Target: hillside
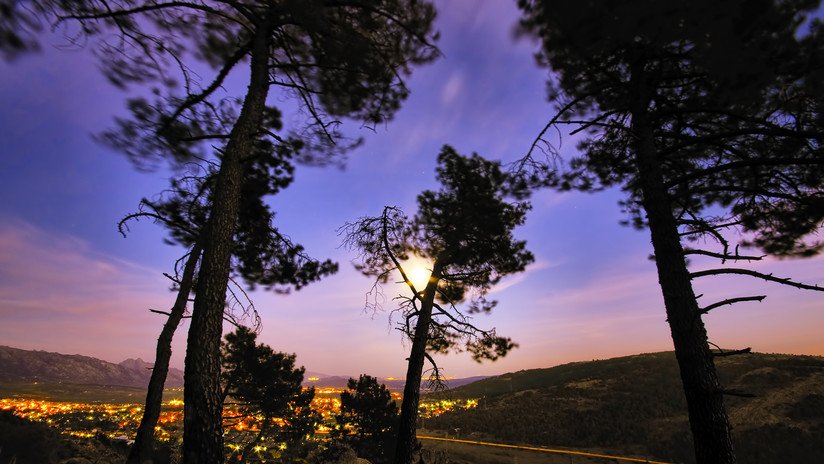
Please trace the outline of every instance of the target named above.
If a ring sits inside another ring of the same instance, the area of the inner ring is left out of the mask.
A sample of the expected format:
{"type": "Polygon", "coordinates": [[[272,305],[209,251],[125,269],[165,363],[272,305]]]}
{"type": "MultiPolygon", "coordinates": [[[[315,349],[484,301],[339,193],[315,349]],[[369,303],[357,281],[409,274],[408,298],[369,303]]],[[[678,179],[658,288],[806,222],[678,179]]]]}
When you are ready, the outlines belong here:
{"type": "MultiPolygon", "coordinates": [[[[426,428],[447,431],[459,428],[462,437],[473,435],[498,441],[549,446],[597,448],[618,453],[630,453],[679,462],[691,462],[691,445],[684,398],[673,353],[654,353],[597,361],[573,363],[546,369],[525,370],[483,380],[451,390],[449,396],[455,398],[482,398],[476,409],[452,412],[426,421],[426,428]]],[[[726,397],[725,401],[734,427],[734,438],[740,462],[761,464],[772,463],[820,463],[824,450],[824,357],[764,354],[748,355],[716,359],[723,386],[728,389],[755,394],[756,398],[726,397]]]]}
{"type": "MultiPolygon", "coordinates": [[[[80,384],[109,385],[117,385],[137,387],[146,387],[151,375],[150,364],[138,359],[127,360],[120,364],[115,364],[91,357],[78,355],[66,355],[52,352],[23,350],[0,345],[0,382],[56,382],[80,384]]],[[[170,369],[166,387],[182,387],[183,374],[179,369],[170,369]]]]}

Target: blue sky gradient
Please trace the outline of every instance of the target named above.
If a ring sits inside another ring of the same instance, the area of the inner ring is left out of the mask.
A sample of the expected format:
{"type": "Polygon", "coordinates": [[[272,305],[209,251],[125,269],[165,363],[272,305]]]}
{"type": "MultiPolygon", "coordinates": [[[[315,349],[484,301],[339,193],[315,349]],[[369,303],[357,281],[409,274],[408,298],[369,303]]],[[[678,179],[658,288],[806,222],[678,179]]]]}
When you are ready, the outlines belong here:
{"type": "MultiPolygon", "coordinates": [[[[162,244],[163,229],[145,221],[133,226],[126,240],[117,233],[116,221],[135,209],[141,197],[154,195],[167,186],[168,172],[138,173],[123,156],[94,141],[91,135],[112,126],[113,117],[124,113],[126,95],[106,82],[87,49],[65,50],[58,35],[47,39],[41,52],[0,66],[0,343],[22,348],[84,354],[116,362],[132,356],[151,360],[162,319],[147,308],[167,309],[174,300],[164,276],[182,250],[162,244]]],[[[336,229],[360,216],[378,214],[384,205],[397,205],[412,214],[417,193],[434,186],[435,157],[444,143],[463,153],[477,152],[490,158],[513,162],[524,153],[553,112],[545,97],[546,71],[533,64],[536,43],[512,38],[518,12],[513,2],[464,0],[438,2],[441,60],[415,71],[408,84],[413,93],[392,122],[371,131],[349,123],[346,131],[367,141],[349,155],[344,169],[299,166],[294,184],[271,200],[279,228],[317,257],[340,261],[340,273],[286,297],[258,291],[251,294],[264,321],[260,339],[278,350],[296,353],[308,370],[344,375],[400,376],[405,370],[406,347],[391,326],[388,313],[364,313],[364,300],[372,283],[352,269],[353,253],[341,248],[336,229]]],[[[535,195],[527,224],[516,231],[538,258],[526,272],[503,281],[493,296],[501,301],[492,315],[478,317],[476,322],[513,338],[521,346],[500,362],[478,365],[464,354],[438,358],[448,376],[487,375],[566,362],[672,349],[646,231],[621,227],[618,191],[589,194],[542,191],[535,195]]],[[[824,328],[824,295],[766,284],[768,300],[718,311],[706,318],[712,341],[726,347],[752,346],[755,350],[824,355],[820,334],[824,328]]],[[[824,283],[822,258],[803,261],[767,261],[757,268],[817,284],[824,283]]],[[[697,284],[697,291],[714,300],[758,290],[764,285],[747,279],[721,278],[697,284]]],[[[182,366],[187,325],[176,334],[173,365],[182,366]]],[[[243,77],[234,75],[229,93],[243,90],[243,77]]],[[[574,154],[574,140],[565,137],[562,154],[574,154]]],[[[284,97],[274,95],[270,102],[280,104],[284,97]]]]}

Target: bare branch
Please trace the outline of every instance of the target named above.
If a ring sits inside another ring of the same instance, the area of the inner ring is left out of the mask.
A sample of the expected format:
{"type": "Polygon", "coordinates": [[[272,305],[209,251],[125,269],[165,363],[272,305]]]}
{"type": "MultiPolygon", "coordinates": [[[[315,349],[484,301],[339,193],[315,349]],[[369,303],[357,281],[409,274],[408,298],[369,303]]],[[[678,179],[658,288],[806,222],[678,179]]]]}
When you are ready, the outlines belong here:
{"type": "Polygon", "coordinates": [[[388,232],[386,220],[387,207],[384,207],[384,218],[382,234],[382,242],[386,253],[393,263],[401,275],[403,281],[410,289],[415,297],[418,297],[420,294],[415,287],[411,280],[406,273],[403,267],[397,258],[392,252],[388,237],[388,232]]]}
{"type": "Polygon", "coordinates": [[[733,130],[725,132],[715,131],[710,135],[694,137],[682,137],[686,140],[679,144],[671,146],[659,153],[659,156],[664,157],[673,153],[678,153],[689,147],[726,139],[745,136],[788,137],[797,138],[822,138],[822,133],[814,131],[808,131],[792,130],[778,127],[769,129],[749,127],[751,128],[745,128],[733,130]]]}
{"type": "Polygon", "coordinates": [[[441,370],[435,361],[429,353],[424,352],[424,356],[429,362],[432,367],[426,372],[430,373],[427,377],[427,388],[432,391],[441,391],[448,388],[446,381],[441,374],[441,370]]]}
{"type": "MultiPolygon", "coordinates": [[[[540,142],[544,140],[544,136],[549,129],[559,123],[560,123],[560,118],[580,102],[591,97],[601,91],[606,89],[606,87],[601,87],[573,99],[561,108],[544,127],[534,140],[526,154],[519,163],[522,167],[530,157],[540,142]]],[[[600,117],[592,119],[596,122],[600,117]]]]}
{"type": "MultiPolygon", "coordinates": [[[[336,145],[335,137],[327,131],[327,126],[316,107],[315,102],[311,94],[301,89],[309,88],[305,78],[299,69],[295,68],[294,71],[297,79],[287,72],[286,75],[295,87],[299,96],[317,124],[321,129],[324,135],[332,145],[336,145]]],[[[283,50],[288,58],[292,62],[297,62],[287,41],[281,38],[280,43],[283,50]]]]}
{"type": "MultiPolygon", "coordinates": [[[[480,329],[467,321],[465,317],[459,318],[455,317],[436,303],[433,303],[433,307],[439,311],[436,315],[443,315],[453,323],[448,325],[456,331],[468,335],[486,334],[488,332],[480,329]],[[457,327],[453,324],[457,324],[460,327],[457,327]]],[[[457,313],[461,316],[463,314],[457,313]]]]}
{"type": "MultiPolygon", "coordinates": [[[[224,314],[224,319],[238,327],[242,325],[240,321],[247,317],[251,316],[253,330],[256,332],[260,330],[261,320],[253,302],[245,290],[237,282],[232,276],[228,276],[228,280],[231,285],[226,287],[236,304],[241,307],[241,317],[238,321],[233,313],[224,314]],[[232,287],[233,285],[245,300],[245,303],[241,301],[238,295],[232,287]]],[[[233,307],[236,305],[230,305],[233,307]]]]}
{"type": "Polygon", "coordinates": [[[772,191],[762,188],[753,188],[734,185],[715,185],[702,188],[692,188],[687,192],[682,195],[698,196],[706,193],[729,192],[734,192],[742,194],[747,194],[760,197],[782,199],[795,202],[803,202],[803,198],[798,196],[776,191],[772,191]]]}
{"type": "Polygon", "coordinates": [[[745,275],[763,279],[764,280],[803,289],[818,291],[824,291],[824,287],[796,282],[789,278],[781,278],[775,277],[771,274],[766,274],[747,269],[737,268],[720,268],[718,269],[712,269],[690,273],[690,278],[692,279],[705,276],[715,275],[730,274],[745,275]]]}
{"type": "MultiPolygon", "coordinates": [[[[149,307],[149,311],[155,313],[165,315],[171,317],[172,315],[172,313],[165,311],[158,310],[150,308],[149,307]]],[[[192,317],[191,316],[182,316],[183,319],[187,319],[192,317]]]]}
{"type": "Polygon", "coordinates": [[[169,124],[178,117],[186,110],[203,101],[223,84],[224,80],[237,63],[250,51],[251,45],[251,41],[248,42],[238,47],[233,55],[227,59],[215,78],[209,86],[201,92],[197,94],[190,94],[168,119],[166,123],[161,128],[159,132],[162,132],[164,128],[168,128],[169,124]]]}
{"type": "Polygon", "coordinates": [[[751,353],[751,348],[749,347],[743,349],[737,350],[726,351],[716,344],[707,340],[708,344],[716,348],[719,351],[711,352],[712,356],[717,357],[722,357],[733,356],[743,354],[751,353]]]}
{"type": "Polygon", "coordinates": [[[729,254],[713,252],[707,250],[697,249],[684,249],[684,255],[700,255],[712,257],[720,259],[724,262],[727,260],[739,261],[743,260],[750,261],[758,261],[766,257],[766,255],[754,256],[742,255],[738,254],[736,249],[736,254],[729,254]]]}
{"type": "Polygon", "coordinates": [[[699,309],[698,315],[706,314],[710,311],[721,306],[734,304],[740,302],[752,301],[756,301],[761,302],[766,298],[766,295],[760,295],[756,296],[752,296],[731,298],[720,301],[699,309]]]}
{"type": "MultiPolygon", "coordinates": [[[[169,225],[172,229],[179,228],[190,234],[194,237],[197,235],[195,231],[185,225],[185,224],[169,220],[161,215],[154,212],[149,212],[140,210],[141,211],[127,215],[118,223],[118,231],[124,238],[129,230],[127,222],[131,220],[138,220],[144,217],[169,225]]],[[[141,208],[149,202],[143,201],[140,206],[141,208]]]]}

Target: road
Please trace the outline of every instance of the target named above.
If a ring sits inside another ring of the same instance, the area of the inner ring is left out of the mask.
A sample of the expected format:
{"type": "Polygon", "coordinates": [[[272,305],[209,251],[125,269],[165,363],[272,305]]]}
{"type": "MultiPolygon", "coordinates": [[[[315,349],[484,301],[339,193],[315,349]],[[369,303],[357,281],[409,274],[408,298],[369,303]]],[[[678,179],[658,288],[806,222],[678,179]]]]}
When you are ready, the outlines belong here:
{"type": "Polygon", "coordinates": [[[524,450],[558,454],[581,456],[616,460],[620,461],[646,463],[649,464],[672,464],[670,463],[636,458],[616,456],[576,451],[524,446],[467,440],[418,435],[417,438],[421,440],[426,440],[450,442],[502,448],[524,450]]]}

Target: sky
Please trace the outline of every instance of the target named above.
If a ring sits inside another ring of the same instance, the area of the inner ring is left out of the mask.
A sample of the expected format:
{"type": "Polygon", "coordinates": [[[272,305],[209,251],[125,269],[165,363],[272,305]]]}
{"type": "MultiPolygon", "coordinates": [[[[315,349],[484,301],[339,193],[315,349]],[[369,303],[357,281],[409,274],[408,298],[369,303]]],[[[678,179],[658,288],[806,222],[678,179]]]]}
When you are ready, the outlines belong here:
{"type": "MultiPolygon", "coordinates": [[[[163,243],[163,229],[146,221],[133,224],[126,239],[117,232],[116,222],[136,208],[141,198],[155,195],[168,185],[168,171],[138,172],[123,155],[94,141],[94,134],[112,126],[113,118],[125,114],[126,93],[111,86],[101,75],[89,50],[66,47],[58,36],[47,37],[40,53],[0,63],[0,345],[92,356],[113,362],[136,357],[151,361],[163,318],[147,309],[169,309],[174,299],[165,276],[183,250],[163,243]]],[[[279,351],[294,353],[307,370],[333,375],[404,376],[408,347],[390,321],[391,300],[382,312],[364,311],[365,295],[373,283],[353,269],[354,252],[342,248],[337,229],[361,216],[379,214],[384,205],[397,205],[412,215],[418,193],[435,187],[435,160],[441,146],[448,143],[461,152],[511,162],[522,156],[553,113],[545,97],[546,70],[534,65],[535,41],[513,38],[518,12],[513,2],[480,0],[438,1],[441,60],[415,70],[408,82],[412,94],[392,121],[371,131],[350,122],[346,131],[365,137],[365,144],[349,154],[344,168],[298,166],[295,183],[271,199],[277,226],[316,258],[332,258],[341,264],[340,272],[293,294],[250,293],[263,322],[259,340],[279,351]]],[[[525,272],[505,279],[492,291],[499,304],[491,316],[478,316],[474,322],[515,340],[520,346],[498,362],[477,364],[465,352],[436,358],[447,376],[491,375],[558,364],[672,349],[647,232],[621,226],[620,192],[559,193],[546,190],[535,193],[526,224],[515,231],[537,258],[525,272]]],[[[726,348],[752,347],[755,351],[824,355],[824,295],[738,277],[717,277],[695,283],[702,302],[766,292],[767,300],[718,309],[705,318],[711,341],[726,348]]],[[[805,260],[766,260],[753,266],[760,271],[824,285],[824,258],[805,260]]],[[[176,333],[172,365],[182,368],[188,324],[176,333]]],[[[565,137],[561,150],[566,157],[575,153],[574,141],[565,137]]],[[[243,88],[241,79],[226,86],[228,92],[243,88]]],[[[270,102],[290,106],[283,96],[275,95],[270,102]]],[[[385,291],[389,296],[403,289],[390,285],[385,291]]]]}

